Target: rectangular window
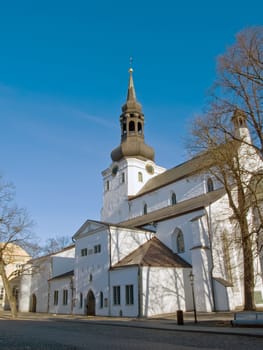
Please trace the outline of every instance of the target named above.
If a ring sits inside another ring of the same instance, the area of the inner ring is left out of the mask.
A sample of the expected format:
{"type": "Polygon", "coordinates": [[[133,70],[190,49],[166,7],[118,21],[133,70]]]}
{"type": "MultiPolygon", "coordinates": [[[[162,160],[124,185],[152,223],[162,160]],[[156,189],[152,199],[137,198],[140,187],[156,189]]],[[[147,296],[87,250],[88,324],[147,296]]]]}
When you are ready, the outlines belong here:
{"type": "Polygon", "coordinates": [[[54,302],[53,300],[54,305],[58,305],[58,300],[59,292],[60,291],[56,290],[54,292],[54,302]]]}
{"type": "Polygon", "coordinates": [[[121,175],[121,182],[124,183],[125,183],[125,175],[124,171],[121,175]]]}
{"type": "Polygon", "coordinates": [[[68,303],[68,290],[63,290],[63,305],[67,305],[68,303]]]}
{"type": "Polygon", "coordinates": [[[81,248],[81,256],[87,256],[87,248],[83,248],[82,250],[81,248]]]}
{"type": "Polygon", "coordinates": [[[0,300],[3,300],[4,294],[4,290],[3,286],[0,290],[0,300]]]}
{"type": "Polygon", "coordinates": [[[99,244],[97,245],[95,245],[94,248],[94,253],[96,254],[101,252],[101,245],[99,244]]]}
{"type": "Polygon", "coordinates": [[[103,292],[100,292],[100,308],[103,308],[103,299],[104,301],[103,296],[103,292]]]}
{"type": "Polygon", "coordinates": [[[113,304],[116,305],[120,305],[120,286],[113,286],[113,304]]]}
{"type": "Polygon", "coordinates": [[[79,307],[82,308],[83,306],[83,295],[84,294],[80,293],[80,302],[79,307]]]}
{"type": "Polygon", "coordinates": [[[108,191],[110,190],[110,183],[108,179],[106,182],[105,190],[108,191]]]}
{"type": "Polygon", "coordinates": [[[134,296],[133,285],[126,285],[126,304],[129,305],[133,305],[134,303],[134,296]]]}

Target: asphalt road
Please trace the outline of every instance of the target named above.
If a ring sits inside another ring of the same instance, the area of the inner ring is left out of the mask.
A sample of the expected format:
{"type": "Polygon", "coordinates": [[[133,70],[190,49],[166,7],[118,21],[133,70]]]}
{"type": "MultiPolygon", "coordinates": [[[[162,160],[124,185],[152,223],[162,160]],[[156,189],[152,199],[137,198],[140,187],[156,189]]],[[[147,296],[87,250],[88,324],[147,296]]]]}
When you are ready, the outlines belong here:
{"type": "Polygon", "coordinates": [[[212,334],[196,333],[176,331],[160,330],[118,326],[109,324],[105,325],[95,324],[91,322],[57,321],[43,320],[44,321],[0,320],[0,350],[67,350],[90,349],[99,350],[112,349],[117,350],[121,349],[134,350],[166,350],[216,349],[239,349],[237,350],[263,349],[263,339],[251,336],[212,334]]]}

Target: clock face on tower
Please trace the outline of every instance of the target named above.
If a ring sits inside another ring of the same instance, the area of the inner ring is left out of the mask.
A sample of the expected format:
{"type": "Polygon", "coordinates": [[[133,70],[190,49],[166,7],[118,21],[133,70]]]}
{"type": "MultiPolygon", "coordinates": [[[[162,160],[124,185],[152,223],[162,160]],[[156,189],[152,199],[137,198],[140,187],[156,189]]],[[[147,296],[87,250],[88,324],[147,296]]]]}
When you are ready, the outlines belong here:
{"type": "Polygon", "coordinates": [[[145,167],[147,172],[152,175],[154,173],[154,169],[152,165],[150,164],[146,164],[146,166],[145,167]]]}

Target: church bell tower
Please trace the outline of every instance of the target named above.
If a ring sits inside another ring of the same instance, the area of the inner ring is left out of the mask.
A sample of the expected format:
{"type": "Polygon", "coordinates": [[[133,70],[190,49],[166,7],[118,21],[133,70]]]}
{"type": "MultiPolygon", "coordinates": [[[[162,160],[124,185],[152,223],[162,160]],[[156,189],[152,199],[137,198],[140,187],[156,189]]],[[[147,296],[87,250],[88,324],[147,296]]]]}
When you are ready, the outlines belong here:
{"type": "Polygon", "coordinates": [[[157,175],[166,169],[158,166],[154,163],[154,152],[153,148],[147,145],[144,140],[144,116],[141,104],[137,101],[136,96],[133,78],[133,69],[129,68],[129,74],[128,89],[126,101],[122,107],[122,112],[120,116],[120,120],[121,136],[120,145],[111,152],[112,165],[102,172],[104,184],[103,205],[101,213],[101,220],[114,223],[118,223],[127,219],[134,215],[132,207],[132,203],[131,199],[140,191],[149,179],[157,175]]]}
{"type": "Polygon", "coordinates": [[[144,114],[142,113],[142,109],[141,104],[137,102],[136,97],[134,84],[133,79],[133,70],[131,67],[129,70],[129,81],[128,88],[127,99],[125,103],[122,107],[122,113],[120,117],[121,135],[121,144],[116,148],[112,151],[111,155],[112,161],[119,161],[125,157],[133,157],[144,160],[149,160],[154,161],[154,150],[149,146],[145,144],[144,139],[144,114]]]}

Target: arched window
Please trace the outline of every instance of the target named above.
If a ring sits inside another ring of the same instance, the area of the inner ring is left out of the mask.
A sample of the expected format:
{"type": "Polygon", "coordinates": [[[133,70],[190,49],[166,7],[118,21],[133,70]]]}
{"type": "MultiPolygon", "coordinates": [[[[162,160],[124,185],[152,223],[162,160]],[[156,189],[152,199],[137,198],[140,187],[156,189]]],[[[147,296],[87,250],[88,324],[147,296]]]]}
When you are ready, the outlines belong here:
{"type": "Polygon", "coordinates": [[[184,237],[182,230],[180,228],[176,228],[173,233],[171,238],[172,240],[172,246],[173,250],[177,252],[178,253],[183,253],[185,252],[184,237]]]}
{"type": "Polygon", "coordinates": [[[127,133],[126,123],[123,123],[123,134],[126,135],[127,133]]]}
{"type": "Polygon", "coordinates": [[[177,235],[177,252],[179,253],[183,253],[185,251],[184,240],[183,232],[180,229],[177,235]]]}
{"type": "Polygon", "coordinates": [[[142,172],[138,172],[138,182],[143,182],[143,176],[142,172]]]}
{"type": "Polygon", "coordinates": [[[173,192],[171,196],[171,205],[175,205],[177,202],[176,194],[173,192]]]}
{"type": "Polygon", "coordinates": [[[129,124],[129,131],[135,131],[135,125],[134,121],[130,121],[129,124]]]}
{"type": "Polygon", "coordinates": [[[207,181],[207,191],[210,192],[214,191],[214,186],[213,182],[211,178],[208,178],[207,181]]]}
{"type": "Polygon", "coordinates": [[[147,206],[147,205],[148,204],[144,203],[143,210],[143,214],[146,215],[147,213],[147,208],[148,210],[147,206]]]}
{"type": "Polygon", "coordinates": [[[142,126],[141,122],[138,122],[138,133],[141,134],[142,134],[142,126]]]}

